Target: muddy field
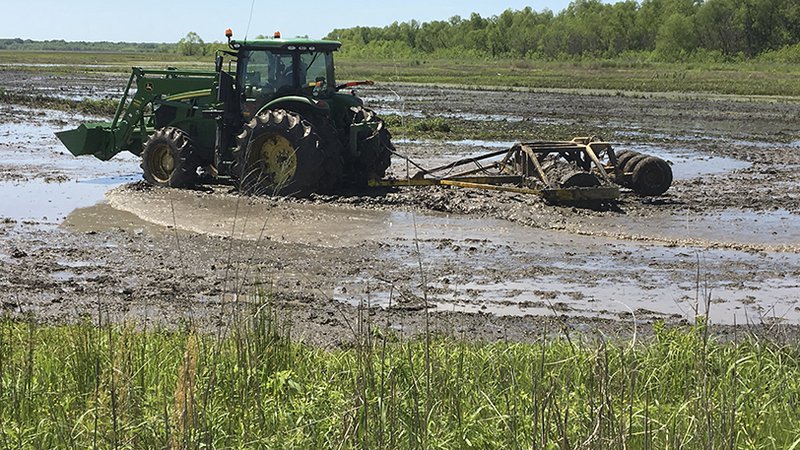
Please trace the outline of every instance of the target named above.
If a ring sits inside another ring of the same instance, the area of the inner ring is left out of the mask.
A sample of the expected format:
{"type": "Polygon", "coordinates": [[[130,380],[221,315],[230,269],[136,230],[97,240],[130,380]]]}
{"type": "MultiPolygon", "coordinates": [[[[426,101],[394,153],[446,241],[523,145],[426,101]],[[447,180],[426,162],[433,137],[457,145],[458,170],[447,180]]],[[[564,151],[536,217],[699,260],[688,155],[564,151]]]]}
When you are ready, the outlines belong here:
{"type": "MultiPolygon", "coordinates": [[[[710,299],[710,319],[718,325],[800,325],[800,102],[680,95],[606,96],[589,93],[495,92],[414,86],[384,86],[360,92],[379,113],[409,118],[440,116],[460,130],[492,130],[505,141],[395,139],[398,153],[424,166],[511,145],[519,135],[555,139],[598,134],[624,148],[660,155],[671,162],[676,180],[665,197],[641,199],[627,192],[616,206],[600,211],[545,205],[539,198],[518,194],[442,188],[405,189],[301,200],[238,197],[225,186],[197,192],[153,188],[143,185],[137,159],[123,154],[108,163],[70,156],[52,133],[94,119],[22,105],[0,105],[0,308],[11,315],[33,314],[46,321],[69,321],[104,313],[117,320],[171,325],[194,323],[208,328],[227,323],[236,307],[252,302],[252,292],[259,292],[294,322],[295,336],[328,346],[349,341],[360,315],[402,336],[424,330],[428,310],[431,329],[470,338],[527,340],[564,330],[610,334],[648,329],[653,322],[684,323],[706,312],[705,299],[710,299]]],[[[118,96],[125,80],[7,72],[6,91],[31,91],[73,99],[118,96]]],[[[408,166],[402,158],[394,158],[391,172],[403,177],[408,166]]]]}

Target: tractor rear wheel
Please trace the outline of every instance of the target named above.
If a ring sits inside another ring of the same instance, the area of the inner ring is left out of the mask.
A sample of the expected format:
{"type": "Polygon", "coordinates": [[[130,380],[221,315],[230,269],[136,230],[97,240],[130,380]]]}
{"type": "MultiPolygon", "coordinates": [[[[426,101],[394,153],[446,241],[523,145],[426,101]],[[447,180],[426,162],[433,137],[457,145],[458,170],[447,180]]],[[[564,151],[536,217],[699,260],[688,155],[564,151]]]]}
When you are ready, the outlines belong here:
{"type": "Polygon", "coordinates": [[[324,193],[328,193],[333,192],[340,187],[344,169],[343,155],[344,149],[335,129],[328,119],[324,117],[311,117],[312,124],[320,140],[320,148],[324,154],[323,172],[317,192],[324,193]]]}
{"type": "Polygon", "coordinates": [[[391,162],[391,156],[395,149],[391,141],[391,135],[382,119],[377,116],[371,109],[362,107],[355,108],[354,123],[365,123],[376,122],[376,127],[370,135],[359,139],[358,146],[359,150],[363,149],[355,165],[354,177],[358,185],[365,185],[369,179],[379,179],[384,177],[391,162]]]}
{"type": "Polygon", "coordinates": [[[325,154],[320,147],[320,139],[312,124],[294,112],[279,109],[264,111],[246,124],[242,132],[237,138],[236,161],[239,173],[239,191],[245,194],[255,195],[306,196],[313,192],[317,192],[326,184],[322,181],[325,173],[325,154]]]}
{"type": "Polygon", "coordinates": [[[166,127],[155,131],[144,145],[141,164],[144,179],[152,185],[164,187],[168,186],[180,188],[193,186],[197,182],[198,176],[197,169],[200,164],[190,138],[185,131],[173,127],[166,127]]]}

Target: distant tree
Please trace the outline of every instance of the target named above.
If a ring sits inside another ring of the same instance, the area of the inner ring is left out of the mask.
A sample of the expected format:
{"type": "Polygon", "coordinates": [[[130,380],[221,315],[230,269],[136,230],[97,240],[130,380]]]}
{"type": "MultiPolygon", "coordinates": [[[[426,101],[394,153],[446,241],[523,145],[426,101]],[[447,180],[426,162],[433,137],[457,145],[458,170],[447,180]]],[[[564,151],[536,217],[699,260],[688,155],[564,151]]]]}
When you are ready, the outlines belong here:
{"type": "Polygon", "coordinates": [[[745,7],[743,0],[708,0],[698,11],[695,17],[700,43],[706,49],[720,52],[728,57],[746,49],[744,24],[741,20],[740,10],[745,7]]]}
{"type": "Polygon", "coordinates": [[[206,55],[207,48],[204,42],[196,32],[190,32],[178,42],[178,50],[180,54],[187,56],[191,56],[206,55]]]}
{"type": "Polygon", "coordinates": [[[697,36],[692,18],[688,17],[676,12],[671,15],[667,18],[659,29],[656,41],[656,50],[664,57],[671,59],[675,59],[694,50],[697,45],[697,36]]]}
{"type": "Polygon", "coordinates": [[[456,15],[445,21],[393,23],[384,27],[359,27],[333,30],[328,36],[345,43],[344,52],[354,55],[368,49],[367,54],[393,57],[408,53],[415,55],[469,55],[477,57],[537,57],[554,58],[615,57],[628,52],[656,52],[661,58],[672,59],[714,54],[726,59],[751,58],[764,53],[800,45],[800,0],[633,0],[573,0],[567,8],[557,14],[548,10],[538,13],[529,7],[518,11],[507,10],[496,16],[485,17],[473,12],[467,19],[456,15]]]}

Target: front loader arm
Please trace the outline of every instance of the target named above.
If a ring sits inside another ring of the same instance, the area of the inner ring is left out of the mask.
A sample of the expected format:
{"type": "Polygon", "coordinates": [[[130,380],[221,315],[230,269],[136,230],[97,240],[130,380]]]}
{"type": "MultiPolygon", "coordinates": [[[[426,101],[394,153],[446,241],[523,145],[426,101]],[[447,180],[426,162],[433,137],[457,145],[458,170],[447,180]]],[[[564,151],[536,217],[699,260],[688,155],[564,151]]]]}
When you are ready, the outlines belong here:
{"type": "Polygon", "coordinates": [[[134,67],[112,121],[81,124],[77,129],[55,133],[74,156],[92,155],[102,160],[108,160],[122,151],[127,150],[137,155],[141,154],[141,145],[153,130],[153,112],[156,106],[174,104],[190,99],[211,96],[218,75],[214,72],[180,71],[172,69],[162,70],[147,70],[134,67]],[[136,91],[130,95],[135,84],[136,91]]]}

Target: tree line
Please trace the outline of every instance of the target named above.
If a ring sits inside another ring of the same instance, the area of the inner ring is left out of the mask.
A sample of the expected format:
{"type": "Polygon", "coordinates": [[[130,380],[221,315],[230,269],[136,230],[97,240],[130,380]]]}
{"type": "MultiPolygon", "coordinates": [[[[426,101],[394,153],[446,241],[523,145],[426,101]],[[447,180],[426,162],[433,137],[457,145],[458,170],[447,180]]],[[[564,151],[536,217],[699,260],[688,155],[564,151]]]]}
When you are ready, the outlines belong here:
{"type": "MultiPolygon", "coordinates": [[[[592,58],[609,58],[644,53],[658,59],[672,61],[692,58],[704,61],[742,60],[755,58],[800,63],[800,0],[628,0],[610,4],[597,0],[576,0],[558,14],[548,10],[538,12],[529,7],[519,10],[507,10],[496,16],[482,17],[474,12],[468,19],[457,16],[444,20],[421,23],[413,20],[381,27],[357,27],[334,30],[326,37],[342,41],[344,54],[357,57],[384,58],[413,58],[422,56],[445,57],[561,59],[592,58]]],[[[225,45],[218,42],[206,43],[195,32],[190,32],[177,43],[71,42],[60,40],[38,41],[18,39],[0,39],[0,50],[88,51],[174,53],[189,56],[209,55],[225,45]]]]}
{"type": "Polygon", "coordinates": [[[21,51],[61,51],[106,52],[126,52],[149,53],[167,53],[175,51],[176,44],[160,43],[140,43],[118,42],[100,41],[96,42],[80,41],[51,40],[39,41],[27,39],[16,38],[12,39],[0,39],[0,50],[21,51]]]}
{"type": "Polygon", "coordinates": [[[783,52],[800,55],[800,3],[796,0],[644,0],[640,2],[630,0],[609,4],[596,0],[575,0],[564,10],[556,14],[549,10],[538,12],[529,7],[517,11],[507,10],[497,16],[483,17],[474,12],[468,19],[456,16],[444,21],[395,23],[384,27],[358,27],[333,30],[327,37],[343,41],[345,52],[365,56],[412,56],[422,54],[445,54],[460,56],[563,59],[580,57],[611,58],[633,52],[648,52],[663,59],[674,60],[697,55],[719,59],[732,60],[752,58],[768,53],[783,52]]]}

